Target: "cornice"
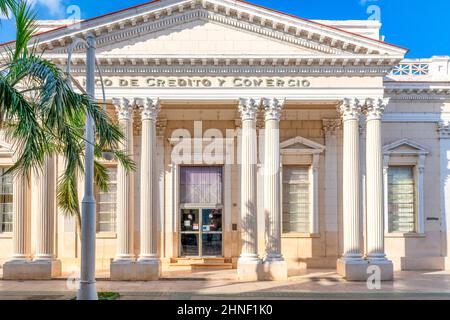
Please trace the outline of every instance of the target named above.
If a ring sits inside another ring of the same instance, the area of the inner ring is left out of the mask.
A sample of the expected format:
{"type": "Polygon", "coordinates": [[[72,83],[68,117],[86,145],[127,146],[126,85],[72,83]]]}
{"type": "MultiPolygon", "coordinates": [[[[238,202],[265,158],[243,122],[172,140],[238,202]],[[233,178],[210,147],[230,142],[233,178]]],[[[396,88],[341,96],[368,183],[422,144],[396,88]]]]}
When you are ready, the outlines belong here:
{"type": "MultiPolygon", "coordinates": [[[[154,75],[212,75],[216,76],[233,75],[263,75],[316,76],[342,76],[346,75],[359,76],[383,76],[389,71],[389,67],[377,66],[370,67],[362,66],[345,67],[343,66],[279,66],[248,66],[231,65],[225,66],[203,65],[199,66],[173,65],[148,66],[144,65],[124,65],[120,66],[112,65],[111,66],[99,65],[103,75],[140,75],[145,76],[154,75]]],[[[71,68],[72,75],[84,75],[86,71],[84,65],[81,66],[77,64],[71,68]]],[[[64,70],[65,64],[59,64],[64,70]]]]}
{"type": "MultiPolygon", "coordinates": [[[[180,55],[176,54],[154,55],[133,54],[115,55],[98,53],[97,57],[98,63],[104,66],[125,66],[129,67],[140,66],[177,66],[181,67],[192,66],[227,66],[252,67],[256,66],[269,67],[277,66],[286,67],[308,67],[317,66],[329,68],[340,68],[344,67],[348,69],[375,69],[389,72],[392,66],[401,61],[401,57],[387,57],[372,55],[326,55],[322,54],[278,55],[263,55],[259,54],[237,55],[212,54],[208,55],[180,55]]],[[[52,53],[48,54],[43,54],[45,58],[52,60],[56,63],[61,65],[65,65],[68,59],[66,54],[59,54],[52,53]]],[[[73,54],[71,63],[75,66],[85,64],[85,54],[73,54]]]]}
{"type": "Polygon", "coordinates": [[[404,55],[407,50],[360,36],[305,20],[278,13],[233,1],[196,0],[188,1],[174,1],[162,3],[127,15],[113,15],[94,21],[82,22],[80,30],[65,28],[44,34],[36,37],[39,41],[41,50],[52,50],[56,52],[64,52],[66,45],[72,41],[74,37],[85,37],[90,31],[96,35],[99,47],[125,39],[129,39],[144,34],[164,29],[172,25],[182,24],[195,20],[206,20],[257,33],[261,35],[297,45],[317,51],[330,54],[348,53],[357,54],[404,55]]]}
{"type": "Polygon", "coordinates": [[[387,97],[391,98],[391,100],[417,100],[419,101],[424,100],[428,100],[432,101],[434,100],[439,101],[446,100],[450,100],[450,88],[428,88],[406,87],[404,88],[385,88],[385,93],[387,97]]]}

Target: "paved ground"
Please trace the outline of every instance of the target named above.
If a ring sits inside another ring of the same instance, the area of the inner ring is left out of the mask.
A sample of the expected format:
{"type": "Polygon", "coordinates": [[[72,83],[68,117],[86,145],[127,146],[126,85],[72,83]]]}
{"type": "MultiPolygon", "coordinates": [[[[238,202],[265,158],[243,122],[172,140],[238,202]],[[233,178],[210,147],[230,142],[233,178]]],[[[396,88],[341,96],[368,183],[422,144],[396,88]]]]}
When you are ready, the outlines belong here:
{"type": "MultiPolygon", "coordinates": [[[[395,282],[383,282],[380,290],[368,290],[366,283],[346,282],[333,271],[321,270],[309,271],[285,281],[275,282],[237,282],[235,270],[186,272],[179,271],[173,272],[165,272],[162,280],[154,282],[115,282],[99,279],[97,286],[99,291],[110,291],[119,292],[123,300],[161,299],[193,299],[197,300],[206,299],[289,299],[441,299],[450,300],[450,271],[434,272],[397,272],[395,282]]],[[[76,290],[76,283],[70,279],[60,279],[48,281],[0,281],[0,299],[72,299],[76,290]]]]}

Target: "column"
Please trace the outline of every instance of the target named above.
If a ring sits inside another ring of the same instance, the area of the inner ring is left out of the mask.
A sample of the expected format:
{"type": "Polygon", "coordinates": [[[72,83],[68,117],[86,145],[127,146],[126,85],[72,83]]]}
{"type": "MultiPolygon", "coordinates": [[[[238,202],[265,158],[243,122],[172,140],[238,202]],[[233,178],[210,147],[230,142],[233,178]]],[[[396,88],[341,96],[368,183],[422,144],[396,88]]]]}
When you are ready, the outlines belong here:
{"type": "Polygon", "coordinates": [[[29,183],[23,174],[14,175],[13,186],[13,252],[10,260],[3,265],[3,278],[6,280],[18,280],[22,279],[26,272],[26,268],[30,261],[30,240],[31,228],[30,221],[29,188],[29,183]]]}
{"type": "MultiPolygon", "coordinates": [[[[133,233],[133,215],[132,194],[133,188],[132,173],[126,171],[124,167],[118,162],[117,179],[117,250],[115,260],[118,261],[130,261],[134,260],[133,233]]],[[[129,100],[125,98],[120,99],[114,99],[114,102],[118,116],[119,124],[122,130],[124,137],[122,145],[122,150],[131,156],[133,152],[133,123],[132,119],[133,115],[133,107],[129,100]]]]}
{"type": "Polygon", "coordinates": [[[338,216],[339,212],[338,207],[338,180],[337,176],[338,172],[338,167],[337,163],[338,159],[337,154],[337,131],[341,126],[342,123],[340,119],[323,119],[323,128],[325,136],[325,144],[326,148],[325,155],[325,206],[325,229],[326,237],[325,237],[327,252],[327,256],[333,256],[337,258],[339,254],[338,223],[338,216]]]}
{"type": "Polygon", "coordinates": [[[158,99],[146,98],[141,107],[142,129],[141,159],[140,196],[140,249],[139,262],[142,266],[142,278],[149,280],[158,280],[160,273],[160,264],[157,245],[158,201],[158,175],[156,157],[156,126],[157,116],[160,110],[160,104],[158,99]]]}
{"type": "Polygon", "coordinates": [[[56,208],[56,187],[55,158],[51,157],[46,157],[42,168],[33,174],[33,197],[32,212],[35,219],[35,239],[33,239],[35,246],[35,252],[34,259],[30,261],[30,237],[31,231],[29,211],[31,209],[29,205],[29,183],[23,174],[14,176],[13,207],[14,214],[13,227],[13,253],[12,260],[4,264],[4,269],[3,278],[10,280],[49,280],[61,274],[61,262],[55,258],[55,230],[56,208]]]}
{"type": "Polygon", "coordinates": [[[31,230],[30,219],[29,190],[29,182],[23,174],[14,175],[13,182],[13,248],[12,261],[26,261],[30,259],[30,238],[31,230]]]}
{"type": "Polygon", "coordinates": [[[238,278],[241,280],[257,280],[260,269],[260,265],[261,261],[258,255],[257,240],[257,195],[256,191],[257,177],[257,149],[256,126],[256,117],[257,111],[260,105],[260,101],[253,99],[240,99],[239,104],[239,110],[241,115],[242,125],[241,152],[241,210],[240,214],[241,246],[241,254],[238,263],[238,278]]]}
{"type": "Polygon", "coordinates": [[[386,105],[386,101],[382,99],[373,99],[371,98],[366,100],[365,110],[366,118],[366,200],[367,205],[366,209],[367,215],[366,221],[367,239],[367,257],[371,265],[376,265],[380,267],[382,280],[393,280],[393,265],[391,261],[387,260],[384,249],[384,215],[383,192],[383,161],[381,131],[381,119],[386,105]]]}
{"type": "Polygon", "coordinates": [[[35,201],[32,208],[35,210],[36,222],[36,228],[35,251],[34,260],[37,261],[54,260],[54,237],[55,215],[55,195],[54,191],[55,187],[55,167],[54,158],[46,157],[42,170],[35,175],[35,201]]]}
{"type": "Polygon", "coordinates": [[[361,248],[361,228],[360,223],[361,219],[360,210],[360,190],[359,137],[359,120],[361,109],[359,100],[355,99],[344,99],[338,109],[342,116],[343,120],[343,241],[343,257],[338,260],[337,269],[338,273],[343,276],[348,280],[366,280],[368,275],[366,274],[367,268],[367,263],[362,259],[361,248]]]}
{"type": "Polygon", "coordinates": [[[281,189],[280,166],[280,144],[279,125],[281,114],[284,104],[284,100],[274,99],[263,99],[263,104],[265,115],[265,139],[264,162],[264,209],[266,225],[266,255],[264,261],[264,266],[265,278],[268,280],[282,280],[287,279],[287,263],[285,262],[281,253],[281,189]]]}
{"type": "Polygon", "coordinates": [[[440,140],[440,163],[441,179],[440,183],[441,195],[440,199],[442,216],[442,225],[443,245],[444,249],[443,256],[445,256],[445,270],[450,270],[450,120],[442,121],[438,124],[438,129],[440,140]]]}

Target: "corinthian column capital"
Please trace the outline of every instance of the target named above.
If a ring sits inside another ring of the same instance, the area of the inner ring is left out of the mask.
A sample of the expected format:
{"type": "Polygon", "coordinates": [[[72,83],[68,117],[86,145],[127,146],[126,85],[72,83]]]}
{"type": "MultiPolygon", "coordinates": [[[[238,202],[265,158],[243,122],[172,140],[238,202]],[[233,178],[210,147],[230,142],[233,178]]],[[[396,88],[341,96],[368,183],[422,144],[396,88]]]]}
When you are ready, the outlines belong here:
{"type": "Polygon", "coordinates": [[[132,120],[133,110],[133,105],[131,104],[129,99],[125,98],[113,98],[113,103],[116,109],[116,110],[119,120],[132,120]]]}
{"type": "Polygon", "coordinates": [[[263,100],[263,106],[265,113],[265,120],[280,120],[282,110],[284,106],[285,101],[284,99],[280,100],[273,98],[269,99],[265,98],[263,100]]]}
{"type": "Polygon", "coordinates": [[[338,107],[338,112],[341,114],[344,121],[351,120],[358,120],[361,112],[362,108],[360,100],[359,100],[355,98],[345,98],[338,107]]]}
{"type": "Polygon", "coordinates": [[[342,124],[342,123],[341,119],[323,119],[323,130],[326,136],[332,136],[336,135],[336,131],[341,128],[342,124]]]}
{"type": "Polygon", "coordinates": [[[364,113],[366,114],[367,120],[381,120],[381,118],[384,112],[386,106],[389,100],[390,99],[374,98],[367,98],[365,102],[364,113]]]}
{"type": "Polygon", "coordinates": [[[160,102],[158,98],[148,98],[143,101],[143,105],[140,107],[142,120],[151,120],[156,121],[158,113],[159,113],[160,109],[160,102]]]}
{"type": "Polygon", "coordinates": [[[249,120],[256,120],[256,116],[258,109],[261,104],[261,100],[259,99],[245,98],[240,98],[239,101],[239,113],[240,111],[242,121],[249,120]]]}
{"type": "Polygon", "coordinates": [[[450,139],[450,121],[440,121],[438,124],[438,132],[441,139],[450,139]]]}

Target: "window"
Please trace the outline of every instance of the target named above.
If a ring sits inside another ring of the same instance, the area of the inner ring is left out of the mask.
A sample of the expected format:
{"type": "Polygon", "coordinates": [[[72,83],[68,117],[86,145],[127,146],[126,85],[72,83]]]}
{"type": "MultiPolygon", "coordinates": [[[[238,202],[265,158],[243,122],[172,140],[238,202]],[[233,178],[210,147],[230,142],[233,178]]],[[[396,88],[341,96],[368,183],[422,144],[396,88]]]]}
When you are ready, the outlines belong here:
{"type": "Polygon", "coordinates": [[[415,231],[416,221],[416,211],[414,171],[414,166],[391,166],[388,170],[388,224],[389,232],[402,232],[406,233],[415,231]]]}
{"type": "Polygon", "coordinates": [[[108,184],[108,191],[106,192],[97,191],[97,232],[116,232],[116,219],[117,197],[117,166],[112,166],[107,168],[108,174],[110,178],[108,184]]]}
{"type": "Polygon", "coordinates": [[[425,224],[424,203],[426,192],[424,185],[424,175],[426,171],[426,158],[429,152],[425,147],[416,142],[406,139],[402,139],[389,144],[383,147],[384,160],[383,161],[384,204],[385,220],[385,230],[389,233],[410,233],[425,234],[425,224]]]}
{"type": "Polygon", "coordinates": [[[5,175],[5,173],[9,168],[0,168],[0,225],[0,232],[3,233],[8,232],[12,232],[13,214],[13,203],[12,205],[13,197],[13,182],[12,175],[9,174],[5,175]]]}
{"type": "Polygon", "coordinates": [[[286,233],[292,232],[307,233],[310,231],[310,169],[308,166],[283,166],[283,232],[286,233]]]}
{"type": "Polygon", "coordinates": [[[222,204],[222,167],[181,167],[180,178],[180,203],[189,204],[222,204]]]}

